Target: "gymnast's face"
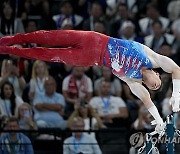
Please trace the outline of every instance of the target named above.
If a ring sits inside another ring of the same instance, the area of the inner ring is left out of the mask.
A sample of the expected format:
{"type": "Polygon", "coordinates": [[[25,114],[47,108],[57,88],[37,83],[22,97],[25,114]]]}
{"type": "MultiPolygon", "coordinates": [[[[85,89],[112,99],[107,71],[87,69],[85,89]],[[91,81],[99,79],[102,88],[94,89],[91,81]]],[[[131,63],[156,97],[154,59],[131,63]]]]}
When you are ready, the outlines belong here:
{"type": "Polygon", "coordinates": [[[161,86],[161,81],[160,76],[158,72],[154,72],[153,70],[148,70],[144,73],[143,74],[143,83],[151,90],[158,90],[161,86]]]}

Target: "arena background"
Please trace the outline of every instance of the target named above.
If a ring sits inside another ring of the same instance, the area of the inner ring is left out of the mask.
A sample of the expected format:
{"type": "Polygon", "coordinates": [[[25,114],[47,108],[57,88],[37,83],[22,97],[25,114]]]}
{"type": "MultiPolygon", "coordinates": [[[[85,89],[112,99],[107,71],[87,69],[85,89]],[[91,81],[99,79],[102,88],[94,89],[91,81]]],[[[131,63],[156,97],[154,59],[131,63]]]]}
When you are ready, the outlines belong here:
{"type": "MultiPolygon", "coordinates": [[[[131,146],[129,142],[129,137],[136,132],[149,132],[154,129],[150,124],[152,118],[144,107],[141,101],[136,98],[130,91],[127,85],[112,75],[111,71],[107,68],[93,67],[80,68],[62,64],[37,61],[9,55],[0,55],[0,62],[1,73],[0,82],[0,109],[1,137],[4,133],[8,133],[6,125],[9,117],[17,117],[20,129],[10,128],[10,131],[15,131],[24,133],[31,141],[33,147],[34,153],[41,154],[59,154],[63,153],[64,140],[72,135],[72,119],[78,116],[82,117],[85,122],[85,133],[91,134],[97,142],[103,154],[124,154],[129,153],[133,154],[137,153],[137,149],[131,146]],[[55,101],[45,102],[44,97],[47,86],[43,87],[48,74],[56,80],[55,91],[60,95],[59,110],[51,109],[42,110],[35,105],[40,102],[46,106],[46,104],[55,101]],[[96,99],[104,96],[108,97],[110,95],[115,97],[115,101],[111,102],[111,113],[104,113],[102,106],[98,106],[96,99]],[[25,111],[21,111],[23,107],[28,108],[27,118],[23,119],[26,115],[25,111]],[[110,84],[110,89],[107,85],[103,85],[103,80],[110,84]],[[80,82],[74,85],[74,78],[80,82]],[[86,111],[82,110],[86,107],[86,111]],[[7,102],[8,105],[3,105],[7,102]]],[[[65,30],[84,30],[100,32],[113,37],[137,41],[148,46],[156,52],[169,57],[180,65],[180,0],[73,0],[69,1],[63,0],[0,0],[0,37],[22,33],[33,32],[39,30],[54,30],[58,29],[65,30]]],[[[172,113],[168,103],[172,90],[171,76],[160,69],[156,69],[161,75],[163,83],[163,88],[159,91],[150,91],[151,97],[163,118],[172,113]]],[[[160,153],[166,153],[166,149],[164,144],[158,146],[160,153]]],[[[24,44],[17,47],[35,47],[40,46],[37,44],[24,44]]],[[[180,129],[180,124],[179,113],[176,116],[176,126],[180,129]]],[[[178,144],[175,145],[175,153],[179,153],[180,148],[178,144]]],[[[4,146],[0,146],[0,154],[3,147],[4,146]]],[[[90,143],[86,146],[94,145],[90,143]]],[[[2,136],[0,140],[2,144],[2,136]]]]}

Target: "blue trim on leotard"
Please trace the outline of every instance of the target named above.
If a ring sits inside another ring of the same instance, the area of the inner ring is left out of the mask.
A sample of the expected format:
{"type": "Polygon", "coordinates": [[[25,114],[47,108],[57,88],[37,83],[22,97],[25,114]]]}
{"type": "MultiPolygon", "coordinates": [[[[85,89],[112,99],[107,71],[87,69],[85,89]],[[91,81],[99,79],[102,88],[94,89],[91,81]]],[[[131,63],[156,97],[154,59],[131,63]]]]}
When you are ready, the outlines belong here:
{"type": "Polygon", "coordinates": [[[118,39],[114,38],[111,37],[109,40],[107,49],[109,54],[109,57],[111,62],[111,66],[112,66],[112,62],[115,61],[118,63],[118,68],[120,68],[119,71],[118,71],[113,68],[112,69],[113,74],[120,78],[122,77],[126,77],[138,79],[142,78],[141,69],[143,67],[150,69],[152,68],[152,64],[147,54],[144,52],[143,45],[139,43],[134,41],[118,39]]]}

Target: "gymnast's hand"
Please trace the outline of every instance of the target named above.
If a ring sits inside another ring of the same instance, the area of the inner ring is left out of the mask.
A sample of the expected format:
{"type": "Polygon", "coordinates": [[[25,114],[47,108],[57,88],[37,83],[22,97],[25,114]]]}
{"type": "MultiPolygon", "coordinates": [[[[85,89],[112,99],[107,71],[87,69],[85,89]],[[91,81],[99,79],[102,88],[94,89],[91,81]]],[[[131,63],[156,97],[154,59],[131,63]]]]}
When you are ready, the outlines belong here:
{"type": "Polygon", "coordinates": [[[155,132],[159,134],[160,138],[161,137],[163,136],[165,132],[165,128],[166,126],[164,122],[159,122],[161,123],[156,122],[156,120],[153,120],[151,123],[151,125],[156,125],[155,128],[155,132]]]}
{"type": "Polygon", "coordinates": [[[172,107],[173,112],[177,112],[180,111],[180,79],[173,79],[173,88],[172,97],[170,98],[170,102],[169,102],[172,107]]]}
{"type": "Polygon", "coordinates": [[[170,102],[169,102],[172,107],[173,112],[177,112],[180,111],[180,94],[174,95],[174,93],[170,99],[170,102]]]}

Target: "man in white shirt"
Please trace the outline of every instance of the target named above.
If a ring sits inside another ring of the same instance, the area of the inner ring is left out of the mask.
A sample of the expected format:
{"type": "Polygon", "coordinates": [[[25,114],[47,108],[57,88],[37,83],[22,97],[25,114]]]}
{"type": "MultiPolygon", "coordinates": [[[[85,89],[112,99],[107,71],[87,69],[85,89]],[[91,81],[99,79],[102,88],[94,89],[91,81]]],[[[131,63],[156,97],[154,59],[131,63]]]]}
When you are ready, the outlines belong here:
{"type": "MultiPolygon", "coordinates": [[[[96,139],[91,136],[86,134],[82,132],[74,132],[72,136],[66,139],[65,139],[63,147],[63,154],[102,154],[102,153],[96,140],[96,139]]],[[[74,117],[72,124],[72,130],[83,130],[85,125],[83,119],[79,117],[75,118],[74,117]]]]}
{"type": "Polygon", "coordinates": [[[119,97],[117,97],[110,95],[110,83],[107,81],[102,81],[99,88],[100,88],[100,96],[94,97],[90,100],[90,105],[95,109],[96,109],[100,116],[106,124],[107,123],[112,123],[114,118],[127,118],[128,116],[128,111],[125,102],[119,97]]]}

